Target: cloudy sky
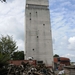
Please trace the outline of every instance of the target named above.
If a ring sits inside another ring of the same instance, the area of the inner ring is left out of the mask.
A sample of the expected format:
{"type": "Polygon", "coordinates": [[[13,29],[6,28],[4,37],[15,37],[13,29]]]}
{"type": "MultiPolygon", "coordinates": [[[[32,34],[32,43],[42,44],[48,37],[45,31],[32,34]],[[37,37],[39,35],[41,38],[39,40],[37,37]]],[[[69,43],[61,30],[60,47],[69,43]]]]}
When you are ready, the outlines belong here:
{"type": "MultiPolygon", "coordinates": [[[[58,54],[59,56],[68,57],[72,60],[70,61],[75,61],[75,0],[51,0],[49,1],[50,7],[49,6],[50,10],[50,14],[51,22],[52,32],[53,46],[53,50],[54,54],[58,54]]],[[[25,50],[24,47],[24,39],[25,41],[24,37],[25,21],[25,16],[24,18],[25,12],[25,0],[7,0],[7,3],[1,3],[0,1],[0,36],[3,35],[8,35],[13,36],[13,39],[17,42],[18,48],[18,50],[25,50]]]]}

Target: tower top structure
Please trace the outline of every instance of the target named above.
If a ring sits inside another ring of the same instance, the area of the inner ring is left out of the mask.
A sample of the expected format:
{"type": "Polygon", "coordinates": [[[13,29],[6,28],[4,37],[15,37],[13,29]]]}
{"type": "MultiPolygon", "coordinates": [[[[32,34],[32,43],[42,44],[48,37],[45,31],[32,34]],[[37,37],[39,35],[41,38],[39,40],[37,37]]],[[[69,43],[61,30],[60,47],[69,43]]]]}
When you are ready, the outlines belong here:
{"type": "Polygon", "coordinates": [[[27,4],[38,5],[49,6],[49,4],[48,0],[27,0],[26,3],[27,4]]]}
{"type": "Polygon", "coordinates": [[[50,15],[48,7],[49,7],[49,0],[26,0],[26,10],[25,14],[26,18],[26,37],[25,46],[26,50],[25,48],[26,52],[26,60],[28,57],[32,57],[34,59],[32,60],[43,61],[43,63],[44,63],[48,66],[52,66],[53,64],[53,55],[52,40],[51,30],[50,19],[50,15]]]}

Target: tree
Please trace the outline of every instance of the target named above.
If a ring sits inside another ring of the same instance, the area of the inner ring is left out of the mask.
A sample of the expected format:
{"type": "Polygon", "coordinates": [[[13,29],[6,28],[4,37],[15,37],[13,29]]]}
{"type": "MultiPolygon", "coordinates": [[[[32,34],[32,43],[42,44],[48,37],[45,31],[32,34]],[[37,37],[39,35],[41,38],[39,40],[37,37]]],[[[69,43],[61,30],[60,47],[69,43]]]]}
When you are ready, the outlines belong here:
{"type": "Polygon", "coordinates": [[[55,54],[54,57],[59,57],[59,55],[55,54]]]}
{"type": "Polygon", "coordinates": [[[0,53],[0,68],[4,67],[3,66],[8,64],[8,62],[9,58],[7,54],[4,55],[0,53]]]}
{"type": "Polygon", "coordinates": [[[16,42],[14,41],[12,37],[8,36],[10,35],[4,36],[2,35],[0,39],[0,53],[5,55],[6,54],[10,55],[11,57],[11,55],[18,47],[17,45],[16,47],[16,42]]]}
{"type": "Polygon", "coordinates": [[[9,60],[8,54],[4,54],[6,55],[0,53],[0,75],[7,75],[7,73],[8,69],[6,68],[8,64],[8,60],[9,60]],[[3,66],[4,66],[4,67],[3,68],[3,66]]]}
{"type": "MultiPolygon", "coordinates": [[[[6,71],[7,73],[7,69],[3,68],[3,66],[7,66],[8,62],[10,59],[12,54],[18,47],[17,48],[16,43],[13,39],[13,38],[8,35],[6,36],[1,36],[0,39],[0,75],[2,75],[2,73],[6,71]]],[[[3,73],[3,75],[4,75],[4,74],[3,73]]],[[[6,74],[5,73],[5,75],[6,75],[6,74]]]]}
{"type": "Polygon", "coordinates": [[[13,53],[12,56],[11,56],[13,60],[24,60],[24,51],[17,51],[13,53]]]}
{"type": "Polygon", "coordinates": [[[6,0],[2,0],[5,2],[6,2],[6,0]]]}
{"type": "Polygon", "coordinates": [[[2,2],[6,2],[6,0],[0,0],[2,2]]]}

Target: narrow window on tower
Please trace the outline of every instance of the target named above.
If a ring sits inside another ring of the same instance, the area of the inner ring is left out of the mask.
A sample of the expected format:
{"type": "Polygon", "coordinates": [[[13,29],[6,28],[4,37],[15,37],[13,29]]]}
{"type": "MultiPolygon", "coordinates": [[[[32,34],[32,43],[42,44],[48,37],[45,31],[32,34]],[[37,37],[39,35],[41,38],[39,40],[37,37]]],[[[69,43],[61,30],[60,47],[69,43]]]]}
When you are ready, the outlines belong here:
{"type": "Polygon", "coordinates": [[[33,49],[32,49],[33,51],[35,50],[33,49]]]}
{"type": "Polygon", "coordinates": [[[31,18],[30,19],[31,21],[31,18]]]}
{"type": "Polygon", "coordinates": [[[36,12],[36,17],[37,15],[37,10],[36,12]]]}
{"type": "Polygon", "coordinates": [[[31,12],[29,13],[30,17],[30,21],[31,19],[31,12]]]}
{"type": "Polygon", "coordinates": [[[30,15],[31,17],[31,12],[30,15]]]}
{"type": "Polygon", "coordinates": [[[39,38],[38,35],[37,38],[39,38]]]}
{"type": "Polygon", "coordinates": [[[42,25],[45,26],[45,24],[42,25]]]}
{"type": "Polygon", "coordinates": [[[36,13],[37,15],[37,10],[36,13]]]}

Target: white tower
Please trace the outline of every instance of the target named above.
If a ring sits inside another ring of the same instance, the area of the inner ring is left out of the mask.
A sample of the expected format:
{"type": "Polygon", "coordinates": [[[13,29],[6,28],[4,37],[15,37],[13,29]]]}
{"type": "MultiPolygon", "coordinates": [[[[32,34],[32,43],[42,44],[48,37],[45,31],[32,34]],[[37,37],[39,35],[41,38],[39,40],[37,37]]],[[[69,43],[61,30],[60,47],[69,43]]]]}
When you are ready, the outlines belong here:
{"type": "Polygon", "coordinates": [[[53,56],[52,41],[51,29],[50,22],[50,15],[48,7],[49,7],[49,3],[48,0],[26,0],[26,8],[25,12],[26,16],[25,14],[26,18],[26,43],[25,41],[26,49],[26,57],[33,57],[33,59],[38,61],[42,61],[47,65],[52,65],[53,61],[53,56]]]}

